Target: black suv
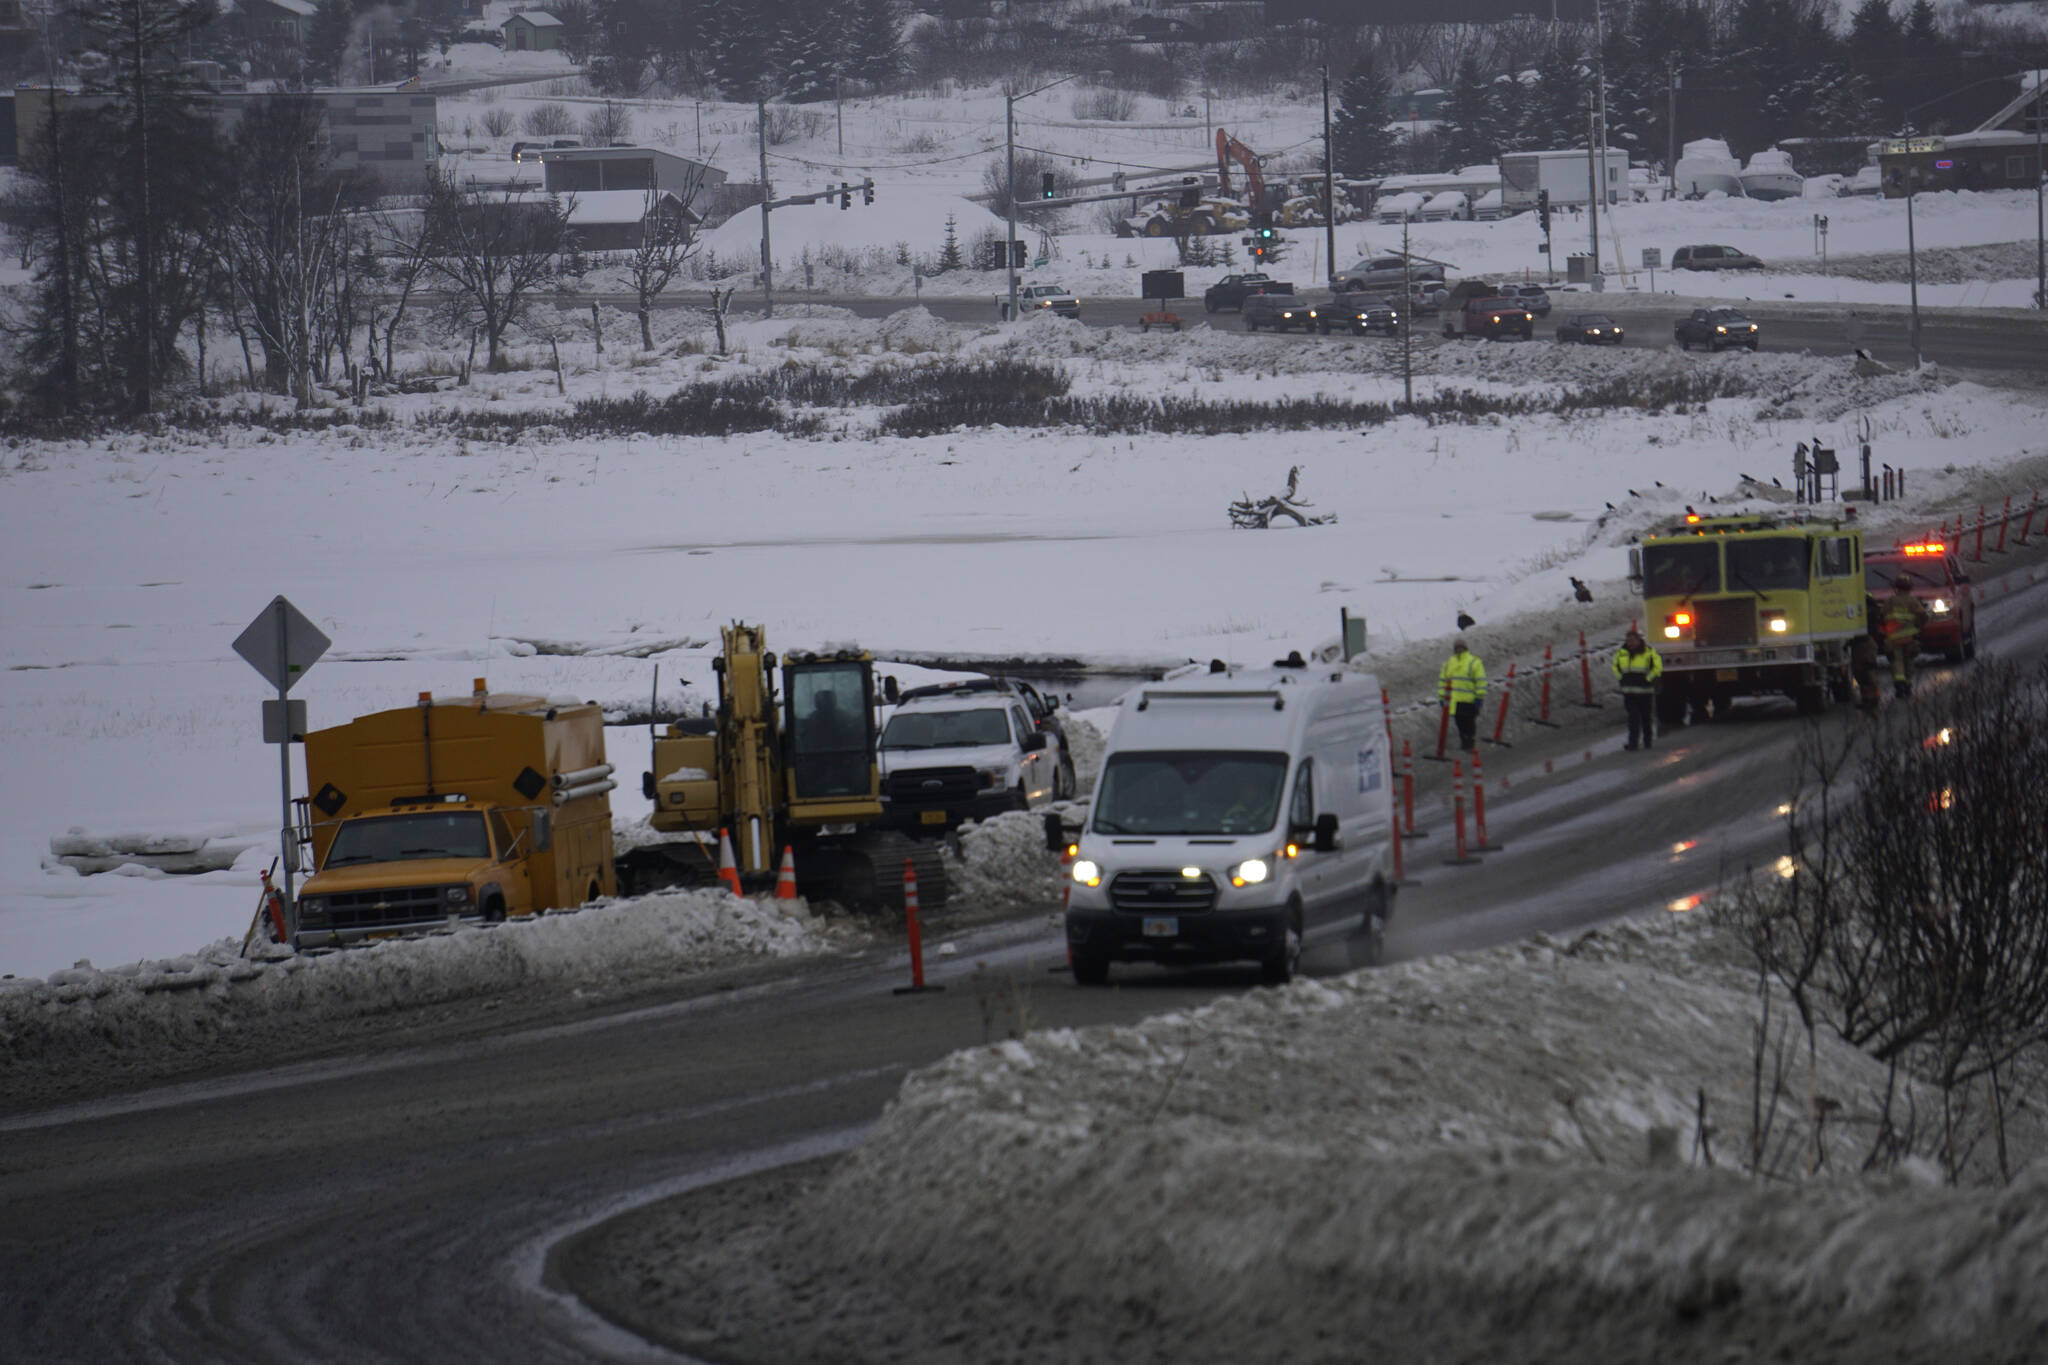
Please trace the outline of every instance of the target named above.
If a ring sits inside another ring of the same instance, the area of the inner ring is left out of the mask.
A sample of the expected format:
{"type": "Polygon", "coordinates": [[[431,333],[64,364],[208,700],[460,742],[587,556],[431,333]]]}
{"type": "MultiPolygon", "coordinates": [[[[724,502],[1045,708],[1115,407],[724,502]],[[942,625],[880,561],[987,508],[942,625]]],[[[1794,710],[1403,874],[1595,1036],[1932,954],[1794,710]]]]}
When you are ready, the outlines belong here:
{"type": "Polygon", "coordinates": [[[1314,330],[1318,322],[1314,305],[1291,294],[1262,293],[1248,296],[1241,306],[1244,327],[1247,332],[1268,328],[1277,331],[1285,331],[1298,327],[1306,334],[1314,330]]]}
{"type": "Polygon", "coordinates": [[[1339,293],[1326,303],[1316,305],[1317,328],[1326,336],[1336,330],[1347,330],[1359,335],[1374,331],[1390,336],[1398,335],[1401,324],[1399,313],[1387,299],[1370,294],[1355,292],[1339,293]]]}

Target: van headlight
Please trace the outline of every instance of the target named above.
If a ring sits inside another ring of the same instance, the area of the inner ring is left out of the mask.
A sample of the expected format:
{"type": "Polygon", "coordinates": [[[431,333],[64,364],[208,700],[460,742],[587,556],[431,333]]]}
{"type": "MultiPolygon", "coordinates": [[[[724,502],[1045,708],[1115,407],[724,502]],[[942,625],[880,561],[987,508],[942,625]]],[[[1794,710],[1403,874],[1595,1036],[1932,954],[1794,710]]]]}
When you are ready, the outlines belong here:
{"type": "Polygon", "coordinates": [[[1075,882],[1092,888],[1100,885],[1102,878],[1101,868],[1095,861],[1083,858],[1075,861],[1071,868],[1071,876],[1075,882]]]}
{"type": "Polygon", "coordinates": [[[1245,860],[1228,870],[1231,884],[1235,887],[1264,883],[1270,875],[1270,865],[1265,858],[1253,858],[1245,860]]]}

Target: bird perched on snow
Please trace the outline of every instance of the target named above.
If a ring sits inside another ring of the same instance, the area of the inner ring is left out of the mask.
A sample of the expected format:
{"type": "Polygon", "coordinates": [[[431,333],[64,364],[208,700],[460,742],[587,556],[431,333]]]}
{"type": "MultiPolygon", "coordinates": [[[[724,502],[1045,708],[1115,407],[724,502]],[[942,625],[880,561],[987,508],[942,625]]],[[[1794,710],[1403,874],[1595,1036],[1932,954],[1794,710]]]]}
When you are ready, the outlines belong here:
{"type": "Polygon", "coordinates": [[[1580,603],[1591,603],[1594,599],[1587,585],[1575,576],[1570,576],[1570,581],[1573,587],[1575,600],[1580,603]]]}
{"type": "Polygon", "coordinates": [[[1456,618],[1457,626],[1462,631],[1471,629],[1477,622],[1461,609],[1456,618]]]}
{"type": "Polygon", "coordinates": [[[1629,496],[1636,498],[1640,498],[1642,496],[1638,491],[1631,488],[1631,489],[1626,490],[1629,496]]]}
{"type": "Polygon", "coordinates": [[[1606,510],[1611,511],[1618,510],[1615,505],[1610,501],[1605,503],[1606,510]]]}
{"type": "Polygon", "coordinates": [[[1869,360],[1872,358],[1866,350],[1860,347],[1856,347],[1853,352],[1855,357],[1860,360],[1869,360]]]}

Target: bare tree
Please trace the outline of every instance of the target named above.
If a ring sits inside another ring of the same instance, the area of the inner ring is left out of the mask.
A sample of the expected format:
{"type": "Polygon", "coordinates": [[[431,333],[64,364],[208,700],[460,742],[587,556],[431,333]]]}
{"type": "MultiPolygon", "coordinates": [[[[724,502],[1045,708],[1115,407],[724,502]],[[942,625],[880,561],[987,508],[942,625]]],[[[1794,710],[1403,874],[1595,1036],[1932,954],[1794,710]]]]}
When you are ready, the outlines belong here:
{"type": "Polygon", "coordinates": [[[649,189],[642,218],[640,238],[629,260],[628,271],[633,284],[643,350],[653,349],[650,314],[657,299],[683,271],[698,247],[690,209],[701,185],[701,174],[694,169],[681,194],[649,189]]]}
{"type": "MultiPolygon", "coordinates": [[[[373,249],[390,262],[382,277],[389,288],[384,296],[392,309],[382,324],[382,373],[387,380],[395,377],[393,352],[396,334],[404,318],[412,294],[431,269],[433,264],[424,213],[399,211],[379,215],[372,230],[373,249]]],[[[373,311],[369,325],[375,342],[379,320],[373,311]]]]}
{"type": "Polygon", "coordinates": [[[473,326],[487,343],[487,366],[494,370],[501,368],[503,335],[519,316],[535,290],[555,279],[562,253],[570,244],[567,217],[572,202],[523,190],[487,191],[456,186],[452,176],[437,173],[429,178],[424,225],[431,269],[453,289],[453,308],[459,319],[473,326]]]}
{"type": "Polygon", "coordinates": [[[608,100],[587,113],[582,124],[583,137],[588,145],[601,147],[628,140],[632,132],[632,115],[629,109],[608,100]]]}

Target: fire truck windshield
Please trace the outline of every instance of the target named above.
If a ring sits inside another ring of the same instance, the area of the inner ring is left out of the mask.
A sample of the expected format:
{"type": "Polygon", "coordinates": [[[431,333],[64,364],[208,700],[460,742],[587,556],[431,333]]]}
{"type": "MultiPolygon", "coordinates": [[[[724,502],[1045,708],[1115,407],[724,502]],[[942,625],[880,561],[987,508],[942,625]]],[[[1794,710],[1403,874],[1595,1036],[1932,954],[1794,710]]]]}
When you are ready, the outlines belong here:
{"type": "Polygon", "coordinates": [[[1811,544],[1805,537],[1786,537],[1732,540],[1727,545],[1728,574],[1731,580],[1752,591],[1803,590],[1809,585],[1808,562],[1811,544]]]}
{"type": "Polygon", "coordinates": [[[1701,539],[1687,540],[1645,546],[1643,553],[1644,584],[1643,592],[1646,597],[1688,597],[1701,592],[1713,593],[1720,591],[1719,546],[1717,542],[1701,539]]]}

